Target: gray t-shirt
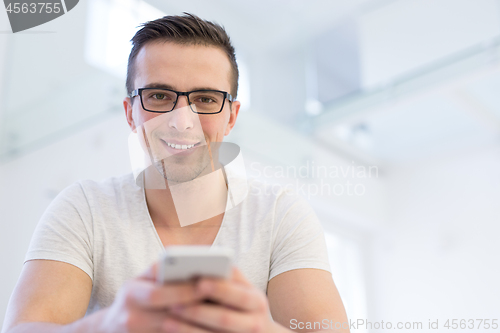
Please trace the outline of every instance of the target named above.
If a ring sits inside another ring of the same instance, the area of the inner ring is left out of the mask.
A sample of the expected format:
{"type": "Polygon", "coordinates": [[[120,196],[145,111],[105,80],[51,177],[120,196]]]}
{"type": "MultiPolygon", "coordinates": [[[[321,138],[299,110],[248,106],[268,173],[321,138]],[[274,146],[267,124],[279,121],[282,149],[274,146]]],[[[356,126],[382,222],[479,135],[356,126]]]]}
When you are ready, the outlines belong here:
{"type": "MultiPolygon", "coordinates": [[[[111,178],[102,182],[80,181],[68,187],[55,198],[42,217],[34,233],[25,261],[40,259],[62,261],[76,266],[89,275],[93,283],[93,287],[87,315],[112,304],[118,290],[128,280],[140,274],[158,260],[164,248],[150,217],[145,199],[144,189],[136,185],[133,176],[129,175],[111,178]]],[[[228,247],[234,251],[236,264],[247,278],[258,288],[266,293],[268,281],[277,275],[293,269],[312,268],[330,271],[323,230],[316,216],[304,199],[270,185],[254,180],[248,180],[249,195],[239,204],[225,213],[221,227],[212,245],[228,247]]]]}

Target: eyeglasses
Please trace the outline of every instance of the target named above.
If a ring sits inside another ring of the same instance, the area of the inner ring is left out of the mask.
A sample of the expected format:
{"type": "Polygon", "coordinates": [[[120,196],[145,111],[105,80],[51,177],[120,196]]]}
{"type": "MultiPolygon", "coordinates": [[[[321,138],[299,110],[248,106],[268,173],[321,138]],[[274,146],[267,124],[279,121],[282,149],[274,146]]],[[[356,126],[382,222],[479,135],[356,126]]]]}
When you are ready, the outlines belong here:
{"type": "Polygon", "coordinates": [[[133,91],[132,92],[129,97],[132,98],[139,95],[143,109],[150,112],[165,113],[174,110],[179,96],[186,96],[192,111],[199,114],[216,114],[221,112],[224,106],[226,97],[231,103],[235,99],[228,93],[224,91],[212,90],[198,90],[187,92],[180,92],[168,89],[154,88],[141,88],[133,91]],[[195,108],[191,107],[194,103],[195,108]]]}

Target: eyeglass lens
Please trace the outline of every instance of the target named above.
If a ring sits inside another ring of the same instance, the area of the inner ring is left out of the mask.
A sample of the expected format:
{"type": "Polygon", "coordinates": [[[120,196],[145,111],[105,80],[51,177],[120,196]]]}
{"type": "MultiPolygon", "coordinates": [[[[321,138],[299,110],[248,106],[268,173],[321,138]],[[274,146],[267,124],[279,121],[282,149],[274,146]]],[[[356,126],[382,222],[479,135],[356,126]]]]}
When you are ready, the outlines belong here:
{"type": "MultiPolygon", "coordinates": [[[[176,93],[172,91],[157,89],[142,90],[142,99],[145,109],[158,112],[167,112],[173,110],[175,102],[177,97],[176,93]]],[[[189,95],[189,102],[197,107],[194,111],[202,113],[217,113],[221,111],[224,100],[224,94],[216,91],[202,91],[198,92],[191,92],[189,95]]]]}

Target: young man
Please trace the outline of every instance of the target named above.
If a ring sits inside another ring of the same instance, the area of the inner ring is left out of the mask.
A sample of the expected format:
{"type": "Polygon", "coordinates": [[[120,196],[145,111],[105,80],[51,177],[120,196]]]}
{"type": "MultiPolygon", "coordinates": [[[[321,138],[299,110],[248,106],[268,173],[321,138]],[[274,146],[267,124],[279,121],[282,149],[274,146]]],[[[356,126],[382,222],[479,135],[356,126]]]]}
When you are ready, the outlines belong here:
{"type": "MultiPolygon", "coordinates": [[[[144,131],[148,149],[156,145],[172,156],[162,175],[169,183],[163,190],[150,186],[140,187],[132,175],[113,178],[101,183],[86,181],[71,185],[55,199],[40,221],[29,249],[21,276],[12,296],[2,332],[290,332],[291,323],[310,323],[303,326],[305,332],[336,328],[340,331],[349,332],[345,310],[330,274],[323,232],[311,208],[297,197],[284,192],[266,191],[266,185],[250,181],[251,192],[238,206],[193,224],[183,226],[174,202],[172,184],[180,184],[213,171],[213,162],[187,151],[203,143],[220,142],[234,127],[241,104],[236,100],[238,73],[233,47],[223,28],[187,13],[183,16],[168,16],[145,24],[132,40],[134,45],[129,58],[127,89],[129,95],[123,102],[128,123],[135,134],[144,131]],[[235,251],[235,264],[231,278],[227,280],[203,278],[195,282],[155,285],[157,269],[156,261],[164,246],[177,244],[200,244],[230,247],[235,251]],[[161,119],[161,134],[148,136],[145,128],[161,119]]],[[[153,168],[149,168],[143,174],[145,184],[153,168]]]]}

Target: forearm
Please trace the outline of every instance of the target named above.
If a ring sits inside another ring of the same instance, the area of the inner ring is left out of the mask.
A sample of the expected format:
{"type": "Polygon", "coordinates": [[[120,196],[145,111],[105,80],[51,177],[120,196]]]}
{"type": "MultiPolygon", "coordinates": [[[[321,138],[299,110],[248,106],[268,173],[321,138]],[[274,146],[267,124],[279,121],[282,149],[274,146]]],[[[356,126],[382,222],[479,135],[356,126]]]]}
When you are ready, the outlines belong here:
{"type": "Polygon", "coordinates": [[[4,332],[5,333],[31,333],[35,332],[40,333],[86,333],[90,332],[97,333],[104,333],[101,326],[105,313],[109,309],[103,309],[67,325],[63,325],[45,322],[28,322],[20,323],[4,332]]]}

